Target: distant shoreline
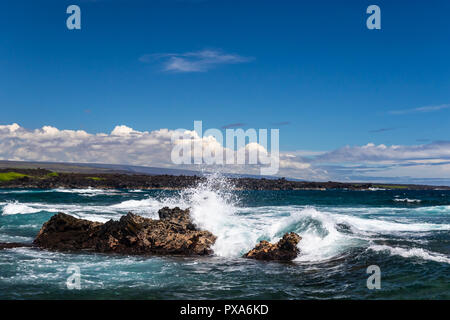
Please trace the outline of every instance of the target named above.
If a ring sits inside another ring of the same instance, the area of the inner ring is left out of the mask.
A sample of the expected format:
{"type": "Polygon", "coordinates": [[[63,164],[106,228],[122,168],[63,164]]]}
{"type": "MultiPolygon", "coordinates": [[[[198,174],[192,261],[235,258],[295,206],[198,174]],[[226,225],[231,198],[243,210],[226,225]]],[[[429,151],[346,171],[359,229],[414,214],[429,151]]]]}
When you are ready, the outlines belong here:
{"type": "MultiPolygon", "coordinates": [[[[3,168],[0,172],[0,189],[81,189],[85,188],[108,189],[133,189],[152,190],[156,189],[167,190],[178,190],[193,187],[206,179],[199,175],[157,175],[114,173],[79,173],[59,172],[43,169],[3,168]]],[[[450,190],[448,186],[413,185],[407,184],[365,183],[318,182],[298,181],[293,181],[282,178],[278,179],[254,178],[228,178],[236,190],[357,190],[361,191],[370,190],[450,190]]]]}

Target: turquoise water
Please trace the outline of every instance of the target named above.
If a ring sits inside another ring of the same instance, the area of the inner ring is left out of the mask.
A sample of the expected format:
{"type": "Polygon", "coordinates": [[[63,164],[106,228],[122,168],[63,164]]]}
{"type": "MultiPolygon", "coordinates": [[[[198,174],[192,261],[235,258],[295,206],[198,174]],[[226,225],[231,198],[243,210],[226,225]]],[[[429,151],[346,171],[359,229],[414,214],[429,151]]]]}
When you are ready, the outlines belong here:
{"type": "Polygon", "coordinates": [[[213,257],[138,257],[96,254],[59,253],[30,248],[14,248],[0,251],[0,299],[301,299],[317,299],[334,298],[359,299],[450,299],[450,191],[404,191],[400,190],[356,191],[229,191],[225,186],[219,190],[209,183],[187,191],[97,190],[0,190],[0,242],[31,242],[44,222],[57,212],[64,212],[77,217],[98,221],[116,219],[130,211],[143,216],[156,218],[158,209],[165,205],[172,206],[191,207],[195,222],[218,236],[213,257]],[[240,256],[262,239],[275,241],[288,231],[295,231],[303,237],[299,245],[302,254],[292,263],[261,262],[244,259],[240,256]],[[381,271],[381,290],[369,290],[365,284],[369,275],[365,272],[369,265],[378,265],[381,271]],[[81,275],[80,290],[68,290],[66,283],[68,266],[79,266],[81,275]]]}

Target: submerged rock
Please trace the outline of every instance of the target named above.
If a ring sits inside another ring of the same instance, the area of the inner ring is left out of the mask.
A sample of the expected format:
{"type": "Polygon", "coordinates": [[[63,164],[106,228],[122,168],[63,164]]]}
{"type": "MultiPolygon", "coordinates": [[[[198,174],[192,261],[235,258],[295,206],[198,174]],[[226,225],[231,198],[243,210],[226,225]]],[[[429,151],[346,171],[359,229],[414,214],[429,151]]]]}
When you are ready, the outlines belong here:
{"type": "Polygon", "coordinates": [[[34,245],[27,243],[5,243],[1,242],[0,245],[0,250],[7,249],[23,247],[31,247],[34,245]]]}
{"type": "Polygon", "coordinates": [[[288,261],[292,260],[296,258],[300,251],[297,247],[297,245],[301,239],[299,235],[293,232],[289,233],[286,233],[281,240],[274,244],[264,240],[259,243],[256,247],[244,255],[245,258],[260,260],[271,260],[288,261]]]}
{"type": "Polygon", "coordinates": [[[183,210],[177,207],[172,209],[165,207],[158,211],[160,220],[149,219],[129,213],[117,221],[110,220],[104,224],[76,218],[63,213],[58,213],[44,224],[34,242],[37,247],[60,251],[79,251],[84,250],[105,253],[135,254],[186,255],[207,255],[212,254],[211,246],[215,243],[216,237],[208,231],[198,230],[191,220],[189,209],[183,210]]]}

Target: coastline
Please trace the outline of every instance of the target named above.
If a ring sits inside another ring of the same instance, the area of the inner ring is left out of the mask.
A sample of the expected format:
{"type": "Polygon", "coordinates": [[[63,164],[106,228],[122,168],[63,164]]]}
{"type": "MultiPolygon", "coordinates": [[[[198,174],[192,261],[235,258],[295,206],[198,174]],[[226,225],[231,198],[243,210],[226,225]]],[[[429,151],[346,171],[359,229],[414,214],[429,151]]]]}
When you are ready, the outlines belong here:
{"type": "MultiPolygon", "coordinates": [[[[0,189],[81,189],[85,188],[108,189],[174,190],[179,190],[193,187],[207,179],[203,176],[195,175],[170,175],[164,174],[158,175],[112,173],[74,173],[52,171],[45,169],[2,168],[0,172],[0,189]]],[[[335,190],[369,191],[384,190],[450,190],[449,186],[414,185],[408,184],[366,183],[347,183],[330,181],[326,182],[296,181],[283,178],[274,179],[260,178],[240,178],[230,177],[228,178],[236,191],[254,190],[285,190],[289,191],[298,190],[312,190],[316,191],[335,190]]]]}

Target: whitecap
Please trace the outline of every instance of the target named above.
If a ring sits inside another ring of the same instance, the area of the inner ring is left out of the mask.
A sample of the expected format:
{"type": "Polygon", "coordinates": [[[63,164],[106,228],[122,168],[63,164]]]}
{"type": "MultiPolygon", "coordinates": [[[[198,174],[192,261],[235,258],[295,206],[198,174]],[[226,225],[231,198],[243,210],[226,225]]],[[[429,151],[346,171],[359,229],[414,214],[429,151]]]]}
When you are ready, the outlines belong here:
{"type": "Polygon", "coordinates": [[[119,190],[111,189],[99,189],[88,187],[90,188],[78,189],[71,189],[59,188],[51,190],[54,192],[65,193],[72,193],[79,194],[83,196],[87,196],[90,197],[100,195],[112,195],[116,194],[120,191],[119,190]]]}
{"type": "Polygon", "coordinates": [[[17,202],[11,202],[6,204],[2,209],[3,216],[4,215],[27,214],[29,214],[36,213],[41,211],[40,209],[34,208],[16,201],[17,202]]]}
{"type": "Polygon", "coordinates": [[[423,200],[417,199],[401,198],[396,198],[392,200],[398,202],[417,203],[419,203],[423,200]]]}
{"type": "Polygon", "coordinates": [[[405,258],[419,258],[432,261],[446,263],[450,264],[450,257],[446,256],[446,255],[428,251],[424,249],[420,248],[410,248],[410,249],[398,247],[392,247],[385,245],[372,245],[368,249],[378,252],[388,252],[393,255],[401,256],[405,258]]]}

